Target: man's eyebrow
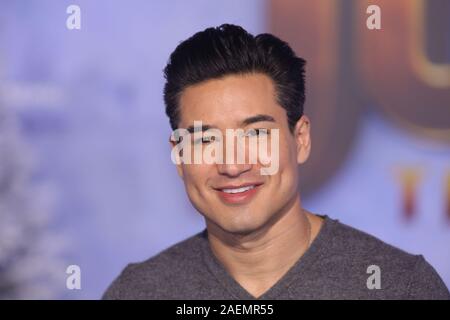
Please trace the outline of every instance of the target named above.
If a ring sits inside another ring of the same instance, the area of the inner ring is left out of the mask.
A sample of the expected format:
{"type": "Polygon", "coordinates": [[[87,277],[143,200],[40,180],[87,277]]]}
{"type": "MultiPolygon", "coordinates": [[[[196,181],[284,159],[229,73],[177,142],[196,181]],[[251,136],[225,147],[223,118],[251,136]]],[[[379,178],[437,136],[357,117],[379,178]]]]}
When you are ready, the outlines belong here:
{"type": "Polygon", "coordinates": [[[242,123],[243,126],[246,126],[253,123],[265,121],[272,122],[276,122],[274,118],[272,116],[263,114],[257,114],[259,115],[252,116],[243,120],[242,123]]]}
{"type": "MultiPolygon", "coordinates": [[[[257,114],[259,115],[252,116],[245,119],[241,122],[243,126],[246,126],[253,123],[266,121],[271,122],[276,122],[274,118],[271,116],[263,114],[257,114]]],[[[217,127],[211,125],[205,124],[200,127],[198,126],[196,127],[192,125],[187,128],[186,130],[190,133],[194,133],[195,129],[202,132],[211,129],[216,129],[217,127]]]]}
{"type": "Polygon", "coordinates": [[[196,128],[197,130],[198,131],[202,131],[200,132],[206,131],[210,129],[216,128],[217,127],[213,126],[205,124],[206,125],[198,126],[194,126],[192,125],[187,128],[187,131],[192,134],[192,132],[193,134],[196,128]]]}

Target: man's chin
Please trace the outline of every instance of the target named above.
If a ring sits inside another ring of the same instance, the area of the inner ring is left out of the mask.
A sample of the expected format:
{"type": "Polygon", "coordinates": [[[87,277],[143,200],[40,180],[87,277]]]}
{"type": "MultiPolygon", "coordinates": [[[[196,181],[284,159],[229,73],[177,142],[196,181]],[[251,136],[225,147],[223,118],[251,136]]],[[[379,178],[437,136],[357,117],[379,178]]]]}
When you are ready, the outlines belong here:
{"type": "Polygon", "coordinates": [[[222,231],[231,235],[242,236],[246,236],[256,232],[260,230],[264,227],[265,223],[262,221],[251,220],[253,221],[246,220],[244,221],[234,220],[236,221],[232,221],[222,222],[217,224],[222,231]]]}

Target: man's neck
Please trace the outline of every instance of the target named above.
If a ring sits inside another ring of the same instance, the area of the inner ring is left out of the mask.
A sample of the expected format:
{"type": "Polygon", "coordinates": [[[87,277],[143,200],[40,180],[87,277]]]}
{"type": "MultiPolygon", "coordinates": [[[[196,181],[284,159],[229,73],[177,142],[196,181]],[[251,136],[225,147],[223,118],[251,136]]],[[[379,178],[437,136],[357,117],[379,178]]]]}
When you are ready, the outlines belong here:
{"type": "Polygon", "coordinates": [[[269,223],[253,233],[242,235],[229,233],[212,227],[208,227],[208,237],[212,250],[218,259],[237,282],[253,296],[258,297],[269,289],[289,270],[308,248],[311,241],[315,235],[317,221],[310,222],[313,216],[302,209],[299,197],[292,207],[273,223],[269,223]],[[314,224],[314,228],[310,227],[314,224]]]}

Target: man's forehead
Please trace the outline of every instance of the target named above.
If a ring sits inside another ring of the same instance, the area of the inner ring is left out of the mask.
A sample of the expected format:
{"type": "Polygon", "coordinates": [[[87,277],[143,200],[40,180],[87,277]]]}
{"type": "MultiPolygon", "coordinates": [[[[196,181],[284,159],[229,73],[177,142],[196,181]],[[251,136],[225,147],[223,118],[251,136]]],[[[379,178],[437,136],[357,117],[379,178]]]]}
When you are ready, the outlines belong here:
{"type": "Polygon", "coordinates": [[[248,124],[250,118],[263,115],[272,120],[283,115],[284,111],[277,103],[272,88],[268,87],[267,83],[259,83],[262,82],[270,82],[267,76],[254,75],[251,80],[246,81],[250,76],[245,77],[241,76],[229,76],[227,79],[211,80],[201,84],[187,88],[180,97],[180,126],[186,127],[193,124],[193,121],[201,121],[210,125],[219,127],[222,122],[228,125],[239,126],[248,124]]]}

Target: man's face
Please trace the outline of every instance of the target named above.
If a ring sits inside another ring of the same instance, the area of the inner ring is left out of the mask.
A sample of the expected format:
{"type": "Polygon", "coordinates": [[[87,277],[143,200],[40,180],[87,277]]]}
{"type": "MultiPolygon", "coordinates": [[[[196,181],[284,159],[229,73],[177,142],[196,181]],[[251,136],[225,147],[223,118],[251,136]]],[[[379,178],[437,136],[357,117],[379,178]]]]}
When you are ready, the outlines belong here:
{"type": "MultiPolygon", "coordinates": [[[[230,233],[246,234],[258,230],[277,216],[290,209],[298,196],[298,177],[297,168],[299,163],[306,161],[309,154],[309,121],[304,115],[292,133],[289,129],[285,110],[277,104],[274,85],[271,79],[262,73],[241,75],[229,75],[224,78],[211,80],[186,88],[180,96],[180,119],[179,128],[193,127],[194,121],[202,121],[203,126],[208,126],[219,129],[225,137],[226,129],[268,129],[268,147],[271,143],[270,129],[279,129],[279,163],[277,172],[272,175],[261,175],[261,168],[265,166],[259,161],[255,164],[222,164],[178,164],[177,169],[184,182],[189,199],[197,210],[205,217],[208,224],[213,224],[230,233]],[[247,120],[263,115],[263,121],[247,120]]],[[[224,155],[228,152],[224,144],[224,155]]]]}

